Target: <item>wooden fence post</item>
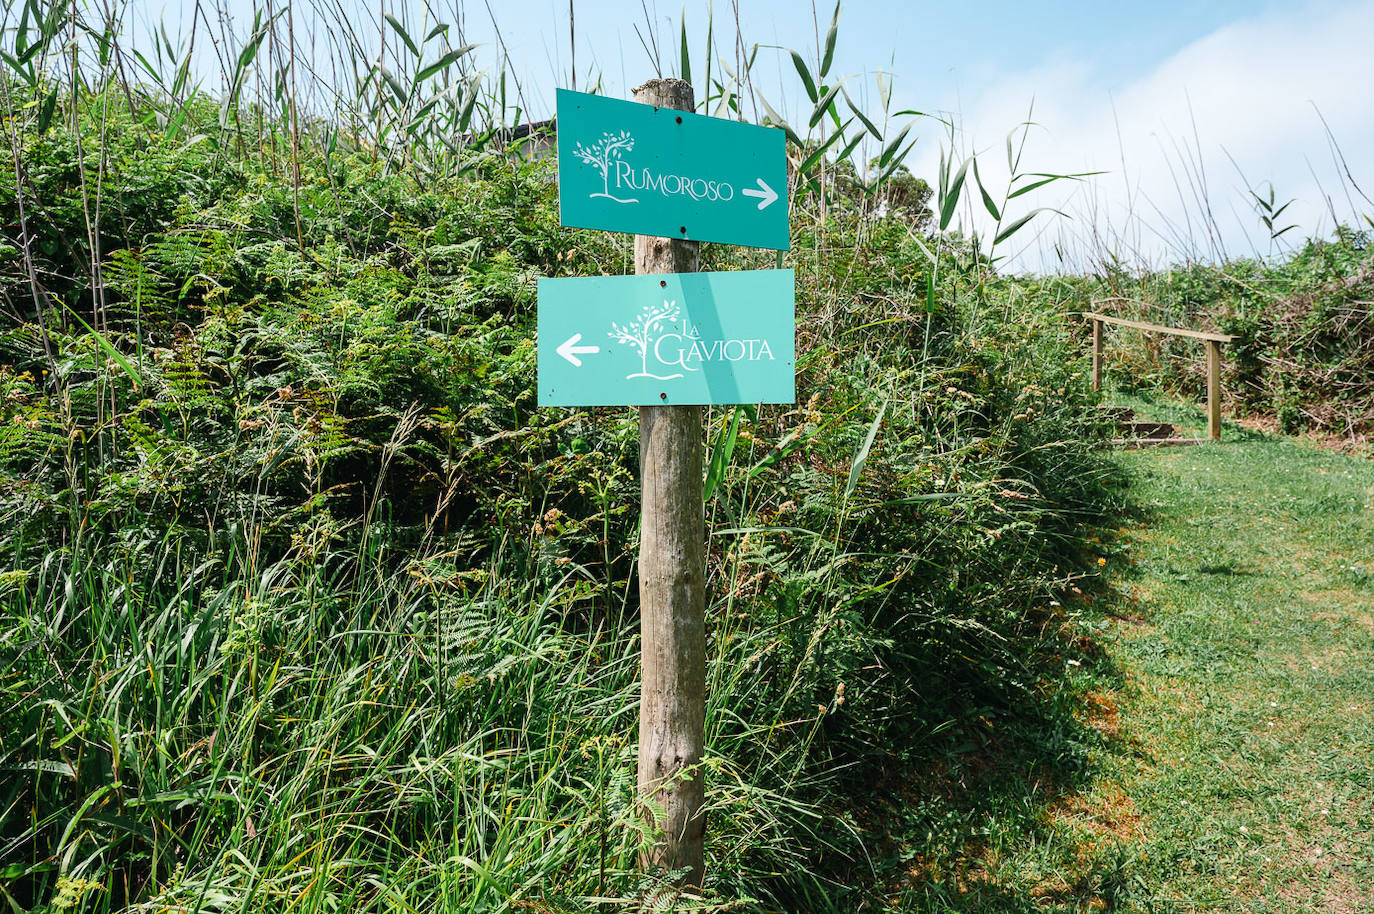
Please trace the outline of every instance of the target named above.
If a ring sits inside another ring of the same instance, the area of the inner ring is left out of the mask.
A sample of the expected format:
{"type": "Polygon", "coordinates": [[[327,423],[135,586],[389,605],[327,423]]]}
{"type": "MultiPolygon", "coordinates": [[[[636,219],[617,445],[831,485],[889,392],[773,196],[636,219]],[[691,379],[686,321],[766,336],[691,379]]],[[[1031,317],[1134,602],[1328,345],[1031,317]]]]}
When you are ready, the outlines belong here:
{"type": "Polygon", "coordinates": [[[1092,387],[1094,391],[1101,390],[1103,327],[1103,322],[1094,318],[1092,325],[1092,387]]]}
{"type": "Polygon", "coordinates": [[[1207,340],[1207,396],[1208,418],[1208,432],[1210,440],[1221,440],[1221,401],[1220,378],[1220,343],[1215,340],[1207,340]]]}
{"type": "MultiPolygon", "coordinates": [[[[705,532],[702,461],[702,407],[669,405],[640,407],[641,518],[639,569],[642,651],[641,698],[638,758],[638,793],[651,826],[661,834],[661,841],[641,861],[643,866],[687,871],[683,886],[701,888],[704,875],[704,786],[700,768],[704,744],[705,688],[705,532]],[[648,804],[662,810],[660,818],[648,804]]],[[[698,242],[638,235],[635,239],[635,274],[696,272],[699,267],[698,242]]],[[[635,102],[688,111],[695,109],[691,83],[672,78],[651,80],[634,90],[635,102]]]]}

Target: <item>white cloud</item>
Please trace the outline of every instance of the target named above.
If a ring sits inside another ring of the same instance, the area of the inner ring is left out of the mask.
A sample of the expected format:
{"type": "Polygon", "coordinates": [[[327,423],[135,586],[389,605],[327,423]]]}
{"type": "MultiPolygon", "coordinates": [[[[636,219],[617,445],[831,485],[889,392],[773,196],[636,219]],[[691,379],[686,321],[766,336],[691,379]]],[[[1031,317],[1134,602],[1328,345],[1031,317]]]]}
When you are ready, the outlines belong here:
{"type": "MultiPolygon", "coordinates": [[[[1123,258],[1143,257],[1151,262],[1268,252],[1270,243],[1246,190],[1274,185],[1278,203],[1295,199],[1281,224],[1299,224],[1285,239],[1330,232],[1334,218],[1349,223],[1374,209],[1344,182],[1317,112],[1326,118],[1356,181],[1374,197],[1374,0],[1343,4],[1311,3],[1228,25],[1196,41],[1136,79],[1118,85],[1110,74],[1077,61],[1056,61],[995,81],[955,116],[961,129],[956,142],[966,150],[979,149],[983,176],[991,187],[1002,186],[1007,173],[1003,141],[1007,131],[1024,119],[1033,97],[1036,128],[1031,129],[1022,170],[1051,172],[1108,170],[1076,189],[1048,187],[1013,202],[1011,217],[1031,206],[1061,206],[1075,218],[1070,222],[1051,218],[1021,232],[1009,246],[1026,248],[1016,262],[1019,266],[1052,265],[1056,240],[1079,268],[1087,257],[1115,248],[1123,258]],[[1100,244],[1089,243],[1095,228],[1100,244]]],[[[924,143],[912,169],[923,176],[936,174],[936,143],[924,143]]],[[[964,211],[985,234],[991,225],[980,206],[964,211]]]]}

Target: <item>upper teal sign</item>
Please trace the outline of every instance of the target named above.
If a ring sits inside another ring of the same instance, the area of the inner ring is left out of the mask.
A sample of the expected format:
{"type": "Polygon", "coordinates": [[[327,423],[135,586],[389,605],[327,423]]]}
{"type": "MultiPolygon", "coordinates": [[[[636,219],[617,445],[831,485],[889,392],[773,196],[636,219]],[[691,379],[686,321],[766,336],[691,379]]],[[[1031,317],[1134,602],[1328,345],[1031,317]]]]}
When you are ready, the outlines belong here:
{"type": "Polygon", "coordinates": [[[565,90],[557,90],[557,127],[561,225],[786,250],[789,246],[785,133],[781,130],[565,90]]]}
{"type": "Polygon", "coordinates": [[[537,384],[539,406],[669,405],[757,403],[791,403],[795,401],[794,274],[789,270],[775,270],[538,279],[537,384]]]}

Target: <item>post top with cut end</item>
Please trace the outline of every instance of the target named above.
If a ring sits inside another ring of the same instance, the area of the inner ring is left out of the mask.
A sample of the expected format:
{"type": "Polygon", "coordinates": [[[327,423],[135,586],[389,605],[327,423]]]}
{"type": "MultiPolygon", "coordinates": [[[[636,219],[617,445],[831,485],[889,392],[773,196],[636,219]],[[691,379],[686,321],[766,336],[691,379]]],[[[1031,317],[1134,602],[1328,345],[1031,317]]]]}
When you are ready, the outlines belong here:
{"type": "Polygon", "coordinates": [[[670,77],[650,79],[633,90],[634,100],[641,103],[685,110],[691,110],[695,107],[693,86],[685,80],[670,77]]]}

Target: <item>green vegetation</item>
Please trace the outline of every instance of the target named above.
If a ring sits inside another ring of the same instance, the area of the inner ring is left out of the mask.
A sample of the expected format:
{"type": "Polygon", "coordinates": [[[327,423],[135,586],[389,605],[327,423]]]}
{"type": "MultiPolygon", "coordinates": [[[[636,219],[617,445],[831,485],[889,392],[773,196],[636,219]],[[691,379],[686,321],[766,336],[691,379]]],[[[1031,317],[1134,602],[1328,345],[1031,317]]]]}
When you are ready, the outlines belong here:
{"type": "MultiPolygon", "coordinates": [[[[30,0],[10,7],[3,44],[0,213],[0,909],[37,912],[610,911],[643,907],[745,911],[1075,911],[1227,902],[1214,864],[1250,865],[1230,826],[1274,837],[1297,770],[1323,774],[1302,796],[1331,804],[1297,831],[1347,863],[1321,882],[1288,857],[1249,889],[1302,884],[1294,905],[1346,897],[1371,876],[1340,829],[1370,826],[1358,761],[1322,747],[1368,741],[1367,719],[1336,713],[1367,681],[1356,664],[1368,583],[1367,468],[1274,441],[1127,458],[1160,531],[1129,550],[1126,474],[1107,453],[1078,328],[1064,318],[1094,290],[1126,295],[1127,279],[1014,279],[997,273],[1004,244],[1037,214],[1022,198],[1059,176],[1024,173],[1013,133],[1006,189],[985,188],[975,160],[945,157],[931,185],[905,171],[918,113],[890,110],[891,82],[878,77],[878,108],[863,112],[832,72],[835,18],[815,57],[740,43],[731,67],[712,36],[694,60],[684,34],[676,72],[698,76],[700,110],[728,116],[753,108],[789,134],[798,315],[798,404],[710,409],[703,438],[708,546],[707,881],[703,898],[673,897],[670,874],[639,871],[647,835],[633,791],[638,692],[636,423],[630,410],[538,410],[534,393],[536,278],[630,272],[628,238],[559,228],[551,163],[524,159],[508,128],[527,118],[515,80],[481,77],[456,29],[382,9],[380,58],[343,27],[330,31],[333,83],[297,64],[292,6],[258,18],[247,36],[213,43],[226,83],[212,96],[191,78],[192,47],[161,34],[148,54],[129,49],[117,22],[30,0]],[[812,107],[792,126],[746,87],[759,51],[787,56],[812,107]],[[1285,745],[1239,729],[1322,697],[1336,702],[1285,745]],[[1311,571],[1259,538],[1274,527],[1343,554],[1311,571]],[[1159,596],[1144,624],[1109,595],[1104,568],[1159,596]],[[1203,512],[1242,538],[1171,542],[1203,512]],[[990,237],[957,235],[957,212],[974,204],[997,222],[990,237]],[[1305,621],[1281,609],[1312,590],[1340,605],[1305,621]],[[1169,798],[1188,789],[1217,804],[1213,816],[1184,816],[1169,798]],[[1162,690],[1165,679],[1194,703],[1181,729],[1162,690]],[[1320,671],[1275,666],[1278,649],[1315,658],[1320,671]],[[1234,746],[1241,768],[1217,767],[1212,744],[1234,746]],[[1340,657],[1319,653],[1315,637],[1339,638],[1340,657]]],[[[1180,323],[1214,323],[1244,337],[1233,379],[1257,412],[1288,404],[1322,428],[1363,430],[1368,420],[1367,237],[1350,231],[1286,259],[1130,279],[1180,323]]],[[[1196,369],[1173,351],[1121,348],[1114,369],[1152,387],[1190,391],[1196,369]]],[[[704,270],[772,267],[774,254],[706,245],[704,270]]]]}
{"type": "Polygon", "coordinates": [[[1374,471],[1369,462],[1282,439],[1249,435],[1243,443],[1135,453],[1127,461],[1138,478],[1138,498],[1151,514],[1150,526],[1133,531],[1110,650],[1127,679],[1119,726],[1140,751],[1120,754],[1119,791],[1132,802],[1103,823],[1127,829],[1136,907],[1141,910],[1316,912],[1367,910],[1374,901],[1374,805],[1370,801],[1374,763],[1374,678],[1368,662],[1374,643],[1374,471]]]}
{"type": "MultiPolygon", "coordinates": [[[[1165,271],[1141,273],[1108,272],[1082,289],[1084,310],[1092,298],[1121,298],[1105,307],[1120,314],[1172,326],[1220,331],[1238,337],[1226,347],[1222,373],[1228,413],[1260,417],[1287,434],[1308,429],[1354,441],[1365,440],[1374,430],[1374,323],[1369,304],[1374,298],[1374,252],[1369,231],[1339,227],[1331,240],[1307,240],[1288,256],[1232,261],[1222,266],[1194,264],[1165,271]]],[[[1137,390],[1167,391],[1197,398],[1205,396],[1205,371],[1195,343],[1177,339],[1155,340],[1124,333],[1111,354],[1120,384],[1129,380],[1137,390]]]]}
{"type": "MultiPolygon", "coordinates": [[[[188,125],[212,138],[191,143],[124,114],[116,95],[83,96],[77,132],[62,119],[18,135],[22,188],[3,192],[7,225],[31,224],[28,241],[10,236],[3,335],[3,681],[3,897],[20,910],[516,909],[583,910],[595,899],[635,899],[659,877],[635,872],[643,834],[632,800],[637,685],[635,424],[629,410],[538,411],[533,393],[535,277],[627,271],[628,239],[559,229],[548,167],[490,156],[459,177],[425,181],[367,155],[302,146],[292,166],[235,158],[213,122],[188,125]],[[88,233],[85,170],[103,170],[102,220],[88,233]]],[[[942,273],[931,273],[930,245],[900,217],[866,217],[861,195],[826,199],[825,233],[798,233],[799,405],[713,411],[708,421],[711,643],[707,773],[711,855],[707,905],[850,910],[872,898],[899,860],[884,859],[886,785],[981,754],[1078,771],[1087,734],[1053,695],[1068,641],[1050,602],[1091,567],[1082,532],[1111,504],[1077,347],[1054,307],[1004,293],[968,256],[941,247],[942,273]],[[1012,743],[990,742],[992,720],[1018,721],[1012,743]]],[[[704,265],[725,270],[771,262],[760,254],[708,246],[704,265]]],[[[932,806],[930,826],[963,839],[932,806]]]]}
{"type": "MultiPolygon", "coordinates": [[[[966,845],[908,835],[912,879],[892,904],[899,910],[996,912],[1075,911],[1356,912],[1374,905],[1374,804],[1370,800],[1374,715],[1374,678],[1367,662],[1374,643],[1374,471],[1368,461],[1282,438],[1228,429],[1226,444],[1127,452],[1122,458],[1139,511],[1098,543],[1114,583],[1064,600],[1087,634],[1062,661],[1071,674],[1058,686],[1063,699],[1100,739],[1086,742],[1086,778],[1065,782],[1044,773],[1018,782],[1012,769],[985,762],[967,773],[973,789],[955,797],[903,797],[911,809],[941,803],[951,817],[964,815],[966,845]],[[970,796],[985,800],[982,816],[960,810],[970,796]]],[[[1183,425],[1198,423],[1197,410],[1133,397],[1124,401],[1141,414],[1183,425]]]]}

